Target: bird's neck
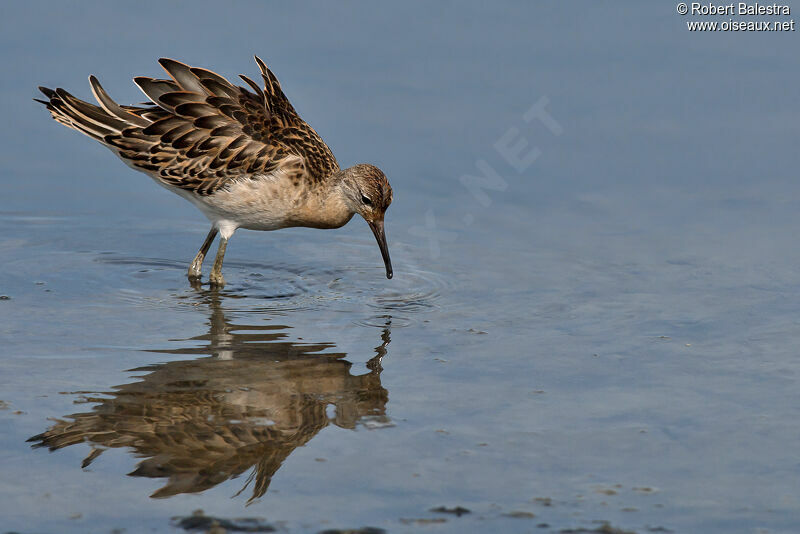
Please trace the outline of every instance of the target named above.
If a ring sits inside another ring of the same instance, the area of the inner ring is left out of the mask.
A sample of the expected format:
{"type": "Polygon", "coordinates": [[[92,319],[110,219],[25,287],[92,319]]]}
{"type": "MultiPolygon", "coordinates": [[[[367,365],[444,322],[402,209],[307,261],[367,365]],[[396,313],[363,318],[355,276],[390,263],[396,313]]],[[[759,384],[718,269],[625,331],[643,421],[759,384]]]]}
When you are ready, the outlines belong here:
{"type": "Polygon", "coordinates": [[[308,192],[306,202],[297,210],[296,217],[302,226],[326,229],[338,228],[346,224],[354,216],[354,211],[350,208],[339,182],[327,182],[326,186],[322,185],[308,192]]]}

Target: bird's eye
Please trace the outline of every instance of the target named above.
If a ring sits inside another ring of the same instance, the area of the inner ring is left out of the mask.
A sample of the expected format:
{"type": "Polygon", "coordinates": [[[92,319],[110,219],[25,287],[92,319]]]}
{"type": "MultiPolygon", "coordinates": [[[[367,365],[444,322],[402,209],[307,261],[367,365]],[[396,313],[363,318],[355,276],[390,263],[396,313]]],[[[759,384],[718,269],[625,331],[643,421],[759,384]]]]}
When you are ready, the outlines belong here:
{"type": "Polygon", "coordinates": [[[361,199],[364,204],[369,206],[373,204],[372,203],[370,199],[364,195],[362,193],[361,199]]]}

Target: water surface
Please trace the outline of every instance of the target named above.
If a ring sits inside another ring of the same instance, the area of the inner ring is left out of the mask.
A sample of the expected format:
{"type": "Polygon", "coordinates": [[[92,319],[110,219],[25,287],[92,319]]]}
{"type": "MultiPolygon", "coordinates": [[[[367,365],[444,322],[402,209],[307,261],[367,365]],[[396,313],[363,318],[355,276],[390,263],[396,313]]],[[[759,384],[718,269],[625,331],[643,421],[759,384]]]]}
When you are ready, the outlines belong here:
{"type": "Polygon", "coordinates": [[[617,528],[624,532],[789,533],[800,529],[799,365],[800,257],[796,243],[800,197],[796,176],[800,105],[796,34],[689,34],[674,5],[547,5],[409,4],[404,7],[316,3],[287,7],[240,1],[228,9],[212,4],[31,4],[5,7],[2,33],[4,127],[0,152],[0,296],[0,531],[29,533],[186,532],[223,528],[317,533],[329,529],[381,529],[390,532],[560,532],[617,528]],[[184,273],[208,229],[202,214],[119,163],[107,150],[53,123],[32,99],[36,85],[60,86],[88,98],[86,75],[94,72],[121,103],[142,100],[129,78],[158,73],[157,57],[170,56],[232,76],[255,71],[253,52],[268,61],[301,114],[327,139],[342,165],[368,160],[386,171],[396,194],[386,222],[396,277],[386,281],[377,247],[363,220],[334,231],[238,232],[228,248],[224,291],[188,285],[184,273]],[[519,160],[501,154],[522,138],[526,144],[519,160]],[[492,177],[487,187],[468,186],[482,173],[492,177]]]}

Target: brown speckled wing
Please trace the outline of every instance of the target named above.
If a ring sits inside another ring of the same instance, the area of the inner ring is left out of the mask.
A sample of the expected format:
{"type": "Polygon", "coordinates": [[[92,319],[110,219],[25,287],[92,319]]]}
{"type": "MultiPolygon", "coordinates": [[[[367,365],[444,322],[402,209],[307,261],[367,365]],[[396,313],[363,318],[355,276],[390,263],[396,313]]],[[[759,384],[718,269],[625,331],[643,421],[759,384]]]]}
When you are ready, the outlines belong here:
{"type": "Polygon", "coordinates": [[[149,173],[165,183],[201,195],[210,195],[233,180],[281,170],[309,181],[319,181],[340,169],[329,148],[315,131],[300,118],[283,92],[277,79],[260,59],[256,57],[264,83],[264,89],[246,76],[241,76],[254,92],[232,84],[222,77],[208,70],[192,67],[170,59],[158,60],[172,80],[138,77],[133,80],[154,104],[146,107],[120,106],[109,97],[94,77],[89,78],[100,107],[84,102],[60,89],[52,90],[40,88],[49,101],[44,101],[56,120],[113,147],[121,157],[134,167],[149,173]]]}

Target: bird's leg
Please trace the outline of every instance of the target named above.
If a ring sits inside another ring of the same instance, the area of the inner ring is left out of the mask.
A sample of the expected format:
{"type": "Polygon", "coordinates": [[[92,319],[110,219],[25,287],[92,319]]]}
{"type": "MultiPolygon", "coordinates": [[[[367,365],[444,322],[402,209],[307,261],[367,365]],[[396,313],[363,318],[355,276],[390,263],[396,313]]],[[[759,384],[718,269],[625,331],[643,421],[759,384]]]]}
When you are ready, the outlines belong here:
{"type": "Polygon", "coordinates": [[[221,237],[213,267],[209,277],[210,286],[222,287],[226,284],[221,271],[227,243],[228,239],[224,237],[221,237]]]}
{"type": "Polygon", "coordinates": [[[199,280],[201,276],[201,270],[204,259],[218,232],[216,228],[212,227],[204,241],[200,249],[191,264],[188,271],[188,278],[192,281],[199,280]]]}

